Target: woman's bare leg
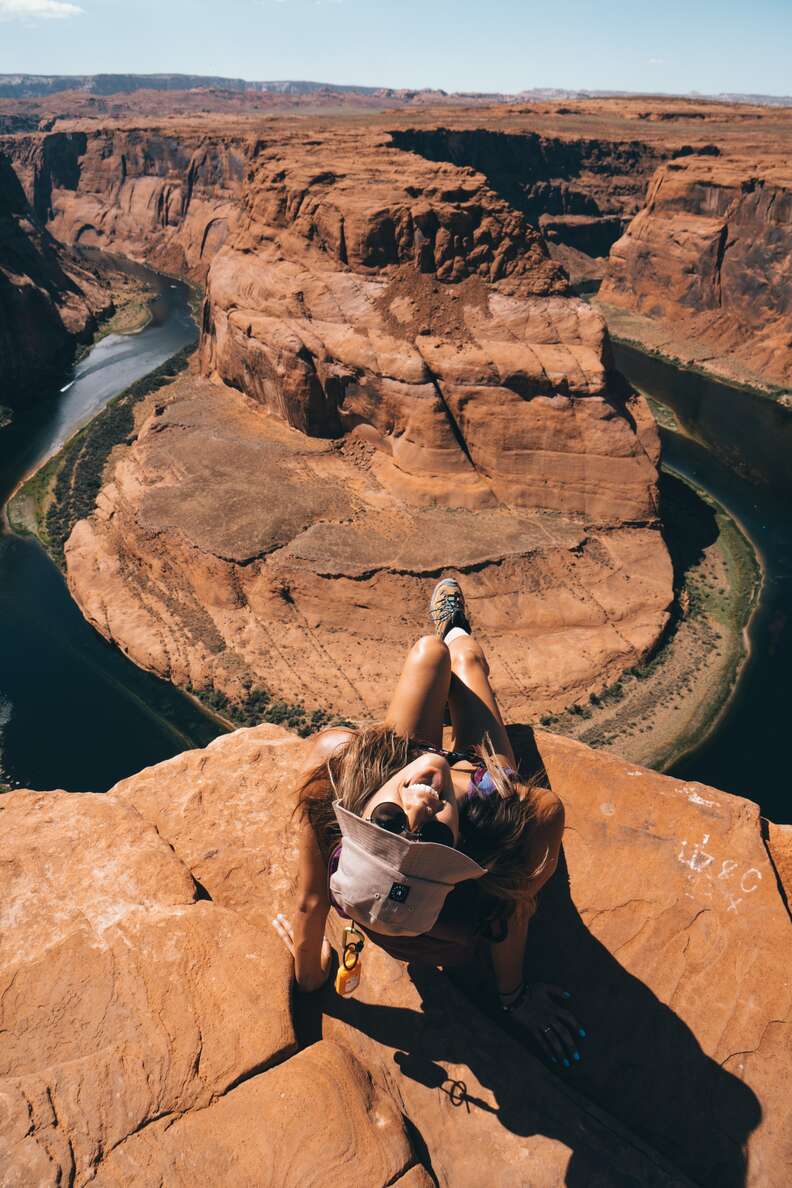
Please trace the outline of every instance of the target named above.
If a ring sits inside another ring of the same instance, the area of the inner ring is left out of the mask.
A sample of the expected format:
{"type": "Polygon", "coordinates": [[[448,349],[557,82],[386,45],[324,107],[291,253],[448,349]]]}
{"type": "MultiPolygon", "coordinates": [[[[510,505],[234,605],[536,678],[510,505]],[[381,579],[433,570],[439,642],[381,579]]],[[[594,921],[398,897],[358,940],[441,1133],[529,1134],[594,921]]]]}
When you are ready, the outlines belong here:
{"type": "Polygon", "coordinates": [[[448,700],[451,675],[451,660],[447,646],[435,636],[424,636],[409,650],[385,720],[399,735],[421,739],[433,745],[441,745],[445,706],[448,700]]]}
{"type": "Polygon", "coordinates": [[[495,752],[505,757],[511,766],[516,767],[516,760],[489,679],[489,665],[481,646],[474,637],[464,634],[456,636],[448,645],[451,659],[452,674],[448,698],[456,748],[460,749],[481,744],[485,734],[489,735],[495,752]]]}

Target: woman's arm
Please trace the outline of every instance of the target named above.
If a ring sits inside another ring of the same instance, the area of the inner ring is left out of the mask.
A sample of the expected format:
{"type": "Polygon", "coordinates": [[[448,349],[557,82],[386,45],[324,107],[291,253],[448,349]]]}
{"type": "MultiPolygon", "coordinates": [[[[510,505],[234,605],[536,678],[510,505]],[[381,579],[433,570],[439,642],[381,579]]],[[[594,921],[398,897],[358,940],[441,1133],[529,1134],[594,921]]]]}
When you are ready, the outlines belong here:
{"type": "Polygon", "coordinates": [[[528,926],[535,909],[535,898],[557,868],[564,825],[563,804],[550,792],[546,792],[538,807],[537,815],[540,826],[535,835],[537,843],[536,857],[537,865],[545,859],[537,875],[526,887],[526,899],[518,904],[508,922],[507,935],[501,943],[491,945],[492,962],[501,1006],[508,1010],[514,1007],[514,1018],[529,1029],[538,1043],[554,1062],[568,1067],[580,1058],[579,1041],[585,1034],[574,1014],[568,1008],[569,993],[561,988],[540,983],[526,986],[524,964],[528,926]]]}
{"type": "Polygon", "coordinates": [[[294,923],[280,912],[272,921],[273,927],[293,957],[298,988],[306,993],[320,989],[325,983],[331,966],[332,950],[324,935],[326,921],[330,906],[326,888],[327,870],[309,820],[302,819],[300,830],[298,876],[294,923]]]}
{"type": "Polygon", "coordinates": [[[498,993],[505,998],[517,993],[523,986],[523,967],[529,920],[533,914],[533,906],[525,901],[516,903],[514,912],[508,919],[506,936],[500,943],[492,943],[490,947],[493,968],[498,993]]]}
{"type": "Polygon", "coordinates": [[[293,952],[297,984],[302,991],[311,991],[319,988],[325,982],[330,966],[330,947],[325,941],[325,926],[330,906],[327,890],[327,866],[323,858],[310,822],[304,818],[300,832],[299,858],[296,901],[293,931],[293,952]]]}
{"type": "MultiPolygon", "coordinates": [[[[330,906],[327,887],[327,865],[323,857],[312,826],[305,812],[299,812],[299,850],[297,880],[297,893],[293,923],[281,913],[273,921],[273,926],[294,958],[296,982],[302,991],[308,992],[321,988],[329,973],[332,953],[329,943],[325,938],[325,926],[330,906]]],[[[301,771],[302,777],[313,771],[339,747],[349,740],[351,732],[344,729],[332,728],[315,735],[301,771]]]]}
{"type": "Polygon", "coordinates": [[[533,841],[528,859],[534,867],[541,866],[537,874],[525,887],[525,901],[519,903],[509,920],[506,938],[502,942],[492,945],[492,960],[498,991],[502,994],[507,994],[523,983],[523,962],[529,921],[534,913],[536,896],[557,868],[564,827],[564,809],[559,798],[548,790],[543,792],[537,806],[533,841]]]}

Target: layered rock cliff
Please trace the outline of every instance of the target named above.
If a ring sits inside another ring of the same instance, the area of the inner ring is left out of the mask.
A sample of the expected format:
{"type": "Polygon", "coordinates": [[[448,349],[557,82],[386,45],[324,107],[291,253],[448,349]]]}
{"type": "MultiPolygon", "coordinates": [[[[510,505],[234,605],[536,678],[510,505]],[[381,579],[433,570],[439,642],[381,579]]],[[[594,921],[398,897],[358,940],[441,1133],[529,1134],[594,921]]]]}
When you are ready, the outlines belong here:
{"type": "MultiPolygon", "coordinates": [[[[490,189],[542,231],[551,253],[576,281],[590,285],[607,273],[603,294],[609,311],[636,318],[632,328],[620,321],[620,331],[683,359],[753,383],[788,384],[789,323],[787,271],[790,180],[786,166],[792,134],[788,110],[677,100],[610,100],[478,109],[473,128],[470,113],[453,107],[367,118],[354,124],[365,154],[374,128],[384,140],[415,157],[483,174],[490,189]]],[[[72,119],[54,122],[56,131],[8,137],[8,150],[38,218],[60,239],[98,244],[203,281],[213,256],[229,234],[250,161],[293,138],[295,124],[279,118],[263,123],[242,105],[237,116],[226,110],[227,94],[161,95],[151,110],[143,102],[90,100],[103,106],[76,109],[72,119]]],[[[326,143],[339,122],[313,113],[319,144],[326,143]]]]}
{"type": "Polygon", "coordinates": [[[139,260],[161,270],[202,282],[212,256],[223,242],[238,199],[250,145],[247,137],[228,127],[222,135],[213,135],[182,125],[139,129],[110,123],[109,127],[76,124],[68,131],[15,137],[13,143],[14,167],[34,211],[58,240],[70,244],[100,248],[139,260]]]}
{"type": "Polygon", "coordinates": [[[587,282],[601,278],[611,246],[622,234],[632,217],[642,208],[648,183],[659,162],[684,150],[670,145],[653,145],[638,139],[623,140],[581,135],[573,138],[543,135],[534,131],[415,127],[394,130],[392,139],[398,147],[435,161],[470,167],[485,175],[490,186],[541,228],[553,256],[563,264],[574,281],[587,282]]]}
{"type": "Polygon", "coordinates": [[[96,324],[96,317],[110,305],[110,299],[97,279],[79,265],[52,237],[27,200],[11,161],[0,144],[0,404],[21,407],[43,393],[57,381],[73,355],[76,343],[89,337],[96,324]]]}
{"type": "Polygon", "coordinates": [[[650,319],[656,329],[639,325],[633,331],[656,346],[723,375],[769,386],[792,387],[792,176],[787,165],[757,156],[718,160],[699,156],[663,164],[651,182],[646,204],[611,251],[607,275],[599,295],[603,303],[650,319]]]}
{"type": "Polygon", "coordinates": [[[786,1083],[790,1044],[789,914],[765,847],[756,805],[696,784],[671,780],[546,734],[537,741],[551,781],[566,805],[565,862],[543,894],[527,953],[528,976],[567,986],[587,1033],[581,1062],[560,1076],[544,1067],[515,1028],[508,1030],[437,971],[403,966],[367,944],[362,986],[351,1001],[327,993],[314,1004],[290,992],[290,960],[269,924],[275,912],[289,909],[296,858],[290,787],[304,745],[282,730],[267,726],[237,733],[138,774],[103,796],[16,792],[0,796],[0,819],[7,842],[0,870],[0,1155],[6,1184],[190,1185],[200,1182],[296,1188],[345,1179],[360,1184],[461,1188],[571,1185],[782,1188],[788,1181],[792,1149],[786,1083]]]}
{"type": "Polygon", "coordinates": [[[598,314],[574,297],[535,226],[470,169],[431,162],[393,147],[389,135],[335,129],[323,135],[285,134],[279,143],[258,146],[232,235],[212,259],[203,314],[200,364],[212,384],[189,378],[157,397],[133,447],[119,451],[94,517],[78,525],[66,550],[70,587],[91,621],[139,662],[184,685],[216,688],[237,702],[255,688],[292,703],[357,718],[382,713],[401,654],[425,624],[427,596],[440,571],[464,573],[477,626],[491,646],[509,709],[520,718],[545,706],[565,704],[637,661],[656,643],[666,621],[673,576],[657,522],[657,430],[642,401],[611,371],[604,325],[598,314]]]}

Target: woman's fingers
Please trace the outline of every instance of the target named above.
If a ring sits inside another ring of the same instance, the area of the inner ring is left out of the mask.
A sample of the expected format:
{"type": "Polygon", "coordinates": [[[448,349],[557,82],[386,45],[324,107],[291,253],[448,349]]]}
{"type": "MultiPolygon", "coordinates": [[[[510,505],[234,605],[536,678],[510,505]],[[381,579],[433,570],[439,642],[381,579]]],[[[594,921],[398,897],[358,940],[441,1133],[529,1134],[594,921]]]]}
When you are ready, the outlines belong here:
{"type": "Polygon", "coordinates": [[[423,789],[408,787],[402,791],[402,801],[404,809],[411,823],[411,828],[418,828],[426,820],[434,817],[444,806],[446,802],[435,792],[423,789]]]}
{"type": "Polygon", "coordinates": [[[294,942],[292,926],[288,919],[280,912],[272,921],[272,926],[291,954],[294,956],[294,942]]]}
{"type": "Polygon", "coordinates": [[[567,1026],[561,1019],[555,1019],[552,1024],[553,1032],[557,1038],[563,1050],[564,1055],[570,1063],[579,1061],[581,1059],[575,1036],[575,1031],[567,1026]]]}
{"type": "Polygon", "coordinates": [[[569,1068],[580,1060],[580,1052],[575,1043],[562,1024],[554,1023],[549,1023],[535,1029],[543,1044],[555,1060],[566,1068],[569,1068]]]}
{"type": "Polygon", "coordinates": [[[585,1037],[585,1032],[573,1012],[566,1009],[553,1006],[553,1014],[560,1020],[564,1022],[574,1036],[585,1037]]]}
{"type": "Polygon", "coordinates": [[[559,1041],[551,1025],[535,1028],[535,1033],[541,1044],[549,1054],[552,1060],[556,1063],[564,1063],[568,1068],[570,1063],[566,1057],[559,1041]]]}
{"type": "Polygon", "coordinates": [[[562,987],[554,984],[542,983],[537,988],[554,998],[559,998],[567,1002],[571,999],[571,995],[569,991],[562,987]]]}
{"type": "Polygon", "coordinates": [[[569,996],[563,988],[545,984],[537,984],[532,987],[526,1000],[518,1010],[517,1018],[521,1015],[524,1025],[528,1026],[543,1050],[555,1062],[568,1069],[581,1060],[580,1039],[585,1037],[585,1031],[580,1026],[575,1014],[565,1006],[560,1006],[559,997],[566,1001],[569,996]]]}

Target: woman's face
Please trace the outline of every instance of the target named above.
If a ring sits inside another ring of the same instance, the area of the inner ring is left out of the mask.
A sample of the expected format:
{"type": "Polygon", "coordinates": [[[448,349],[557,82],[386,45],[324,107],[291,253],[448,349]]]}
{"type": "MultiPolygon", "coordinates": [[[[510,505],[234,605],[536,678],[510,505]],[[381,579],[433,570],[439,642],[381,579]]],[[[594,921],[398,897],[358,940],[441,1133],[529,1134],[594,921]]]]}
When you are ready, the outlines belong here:
{"type": "Polygon", "coordinates": [[[409,832],[418,834],[424,825],[431,821],[447,826],[453,837],[453,845],[457,843],[459,835],[459,815],[454,793],[450,766],[444,757],[427,752],[401,769],[384,784],[366,803],[360,815],[365,819],[371,819],[373,813],[380,805],[393,804],[402,809],[406,817],[409,832]]]}

